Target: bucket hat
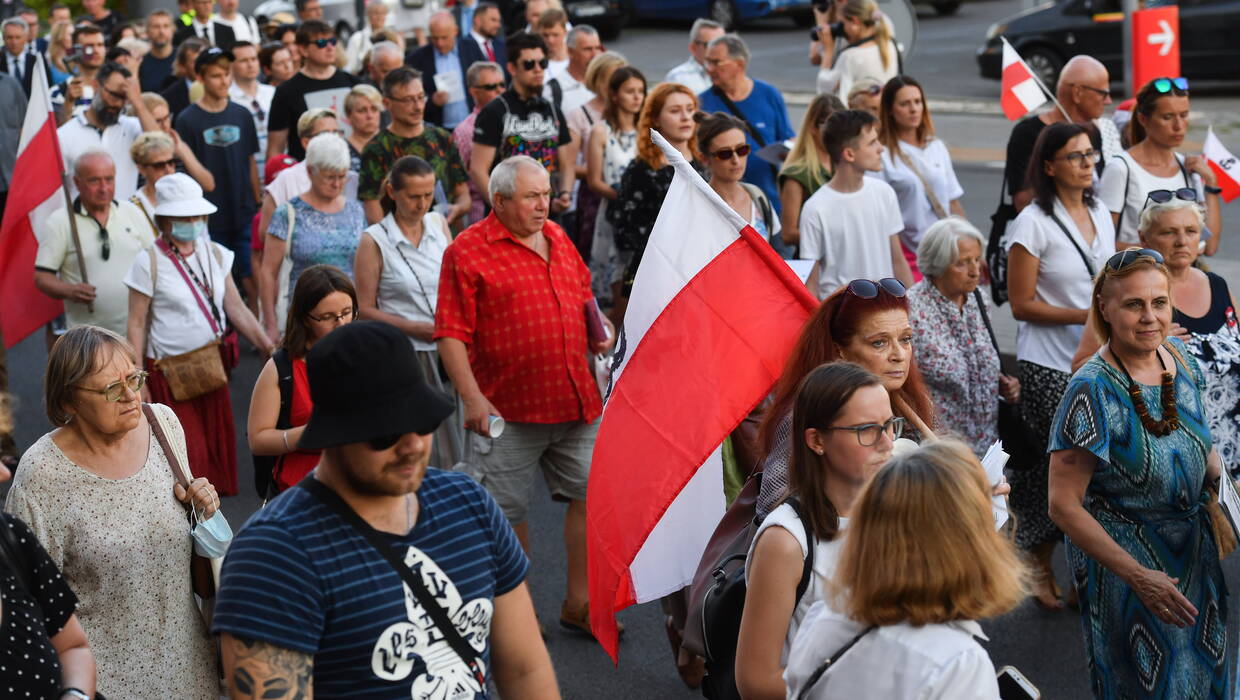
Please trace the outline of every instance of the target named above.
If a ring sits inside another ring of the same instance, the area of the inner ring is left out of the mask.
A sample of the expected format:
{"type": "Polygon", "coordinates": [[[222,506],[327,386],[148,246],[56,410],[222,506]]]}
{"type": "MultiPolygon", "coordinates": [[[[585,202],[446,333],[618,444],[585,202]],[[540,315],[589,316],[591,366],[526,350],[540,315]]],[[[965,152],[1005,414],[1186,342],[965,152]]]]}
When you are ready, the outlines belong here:
{"type": "Polygon", "coordinates": [[[185,217],[207,215],[217,212],[217,207],[203,197],[203,190],[194,179],[183,173],[172,173],[161,178],[155,183],[156,195],[156,203],[153,213],[158,216],[185,217]]]}

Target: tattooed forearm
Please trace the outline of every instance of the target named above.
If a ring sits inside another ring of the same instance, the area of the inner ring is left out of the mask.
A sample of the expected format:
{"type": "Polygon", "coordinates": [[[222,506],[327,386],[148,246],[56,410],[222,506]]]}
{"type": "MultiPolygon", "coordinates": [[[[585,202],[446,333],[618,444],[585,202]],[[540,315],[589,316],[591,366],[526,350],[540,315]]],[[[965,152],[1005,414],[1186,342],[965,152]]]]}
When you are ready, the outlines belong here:
{"type": "Polygon", "coordinates": [[[313,660],[310,655],[280,647],[266,642],[236,637],[224,632],[220,640],[226,678],[232,700],[262,699],[267,700],[311,700],[313,696],[312,680],[313,660]]]}

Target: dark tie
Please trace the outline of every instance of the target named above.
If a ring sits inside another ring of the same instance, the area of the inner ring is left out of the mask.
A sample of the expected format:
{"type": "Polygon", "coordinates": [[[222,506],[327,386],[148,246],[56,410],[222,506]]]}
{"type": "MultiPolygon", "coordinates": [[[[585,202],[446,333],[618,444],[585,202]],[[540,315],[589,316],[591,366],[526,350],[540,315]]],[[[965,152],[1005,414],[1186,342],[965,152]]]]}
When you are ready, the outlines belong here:
{"type": "Polygon", "coordinates": [[[484,43],[485,50],[489,61],[492,62],[496,62],[496,57],[493,49],[490,40],[486,40],[484,43]]]}
{"type": "Polygon", "coordinates": [[[23,81],[22,69],[21,65],[25,57],[24,53],[12,59],[14,68],[13,75],[19,83],[23,81]]]}
{"type": "Polygon", "coordinates": [[[201,29],[202,31],[201,38],[211,44],[208,29],[208,25],[202,25],[201,29]]]}

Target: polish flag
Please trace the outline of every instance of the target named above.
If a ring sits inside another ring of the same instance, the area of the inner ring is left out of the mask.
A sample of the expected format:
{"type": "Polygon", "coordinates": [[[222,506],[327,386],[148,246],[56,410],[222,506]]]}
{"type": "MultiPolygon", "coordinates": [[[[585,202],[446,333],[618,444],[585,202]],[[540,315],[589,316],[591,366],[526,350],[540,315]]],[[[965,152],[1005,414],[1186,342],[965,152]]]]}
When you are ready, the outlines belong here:
{"type": "Polygon", "coordinates": [[[11,184],[0,227],[0,328],[6,348],[10,348],[63,312],[63,304],[39,292],[34,285],[34,264],[38,247],[36,234],[51,213],[66,206],[62,183],[61,157],[53,111],[42,56],[38,55],[33,70],[31,94],[24,120],[11,184]]]}
{"type": "Polygon", "coordinates": [[[1207,161],[1209,166],[1215,173],[1218,179],[1218,185],[1222,190],[1221,196],[1226,203],[1240,196],[1240,161],[1226,149],[1210,127],[1204,145],[1203,154],[1207,161]]]}
{"type": "Polygon", "coordinates": [[[1018,120],[1047,101],[1047,96],[1033,73],[1016,51],[1008,42],[1005,37],[1001,37],[1003,44],[1002,79],[1001,92],[1001,106],[1006,117],[1013,121],[1018,120]]]}
{"type": "Polygon", "coordinates": [[[802,327],[818,304],[789,265],[701,179],[677,150],[654,131],[650,133],[676,171],[640,264],[616,351],[611,382],[593,457],[587,498],[589,587],[592,630],[608,654],[617,662],[616,611],[680,590],[691,582],[704,548],[725,509],[720,445],[776,383],[802,327]]]}

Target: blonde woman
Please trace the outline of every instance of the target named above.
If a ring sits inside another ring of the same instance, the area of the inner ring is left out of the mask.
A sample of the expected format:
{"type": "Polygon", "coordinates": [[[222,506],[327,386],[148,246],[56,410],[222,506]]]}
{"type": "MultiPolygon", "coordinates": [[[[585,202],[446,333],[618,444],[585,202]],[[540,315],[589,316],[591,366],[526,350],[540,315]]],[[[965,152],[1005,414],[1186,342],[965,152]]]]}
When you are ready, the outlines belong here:
{"type": "Polygon", "coordinates": [[[784,243],[794,246],[799,243],[799,223],[802,206],[807,199],[831,178],[831,163],[823,141],[822,130],[832,112],[845,109],[839,98],[833,95],[818,95],[811,101],[802,122],[793,146],[785,160],[777,179],[781,203],[781,236],[784,243]]]}
{"type": "Polygon", "coordinates": [[[361,167],[362,151],[380,129],[383,101],[381,93],[373,86],[361,84],[354,87],[347,95],[344,102],[344,111],[346,122],[351,126],[351,132],[346,139],[350,155],[350,171],[359,172],[361,167]]]}
{"type": "Polygon", "coordinates": [[[848,96],[854,83],[869,77],[883,84],[901,72],[899,51],[893,38],[890,22],[879,10],[874,0],[842,0],[840,13],[844,35],[848,43],[835,57],[829,70],[820,71],[818,78],[819,94],[833,94],[842,99],[848,96]]]}
{"type": "Polygon", "coordinates": [[[937,441],[892,459],[877,472],[856,498],[826,600],[813,606],[796,635],[784,676],[790,698],[951,698],[955,700],[998,700],[999,694],[995,670],[985,649],[975,639],[983,634],[976,620],[997,616],[1014,608],[1025,595],[1025,571],[1015,548],[995,530],[987,475],[967,446],[953,441],[937,441]],[[822,663],[850,644],[850,648],[824,671],[822,663]]]}
{"type": "Polygon", "coordinates": [[[67,20],[63,20],[52,24],[47,52],[47,57],[53,69],[66,77],[59,80],[62,81],[72,74],[71,69],[64,62],[64,57],[72,51],[73,43],[73,23],[67,20]]]}

